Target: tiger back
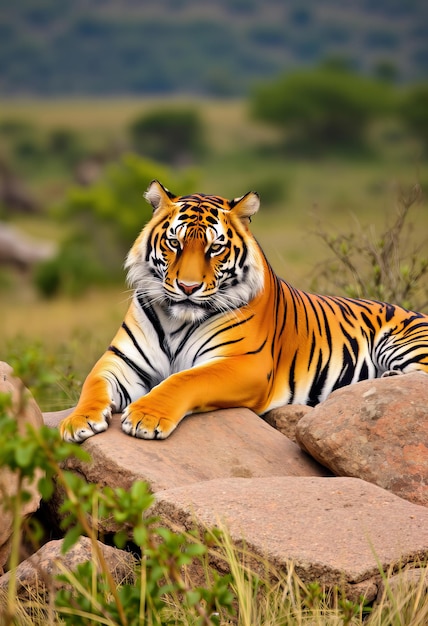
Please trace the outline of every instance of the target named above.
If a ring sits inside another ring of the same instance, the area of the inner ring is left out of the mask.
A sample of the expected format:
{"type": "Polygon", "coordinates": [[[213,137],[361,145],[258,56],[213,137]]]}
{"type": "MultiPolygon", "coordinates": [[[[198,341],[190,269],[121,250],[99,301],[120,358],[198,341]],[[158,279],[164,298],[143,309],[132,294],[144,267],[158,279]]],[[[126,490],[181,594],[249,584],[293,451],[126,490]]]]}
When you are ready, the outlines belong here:
{"type": "Polygon", "coordinates": [[[91,371],[84,384],[78,406],[60,425],[62,436],[70,441],[81,441],[107,428],[113,412],[122,413],[122,429],[128,434],[144,439],[166,438],[185,416],[191,413],[231,407],[247,407],[259,414],[288,403],[316,405],[337,388],[389,372],[428,371],[428,316],[386,303],[310,294],[292,287],[276,275],[249,229],[250,218],[259,210],[259,197],[254,191],[230,201],[220,197],[198,194],[176,197],[157,181],[153,181],[145,196],[153,207],[153,217],[140,234],[127,257],[128,280],[134,291],[130,307],[121,326],[108,349],[91,371]]]}

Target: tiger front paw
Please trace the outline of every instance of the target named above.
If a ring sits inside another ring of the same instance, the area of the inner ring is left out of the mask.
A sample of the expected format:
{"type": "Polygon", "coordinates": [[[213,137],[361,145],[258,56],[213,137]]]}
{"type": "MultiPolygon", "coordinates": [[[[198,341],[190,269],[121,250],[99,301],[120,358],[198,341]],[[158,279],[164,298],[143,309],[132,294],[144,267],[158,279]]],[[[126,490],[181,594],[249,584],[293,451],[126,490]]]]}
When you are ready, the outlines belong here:
{"type": "Polygon", "coordinates": [[[142,411],[130,405],[123,413],[121,420],[122,424],[122,430],[127,434],[138,438],[147,439],[166,439],[176,427],[177,424],[170,419],[163,417],[160,418],[142,411]]]}
{"type": "Polygon", "coordinates": [[[60,435],[65,441],[79,443],[94,435],[107,430],[111,420],[112,414],[112,408],[108,407],[101,411],[84,411],[76,410],[63,420],[59,425],[60,435]]]}

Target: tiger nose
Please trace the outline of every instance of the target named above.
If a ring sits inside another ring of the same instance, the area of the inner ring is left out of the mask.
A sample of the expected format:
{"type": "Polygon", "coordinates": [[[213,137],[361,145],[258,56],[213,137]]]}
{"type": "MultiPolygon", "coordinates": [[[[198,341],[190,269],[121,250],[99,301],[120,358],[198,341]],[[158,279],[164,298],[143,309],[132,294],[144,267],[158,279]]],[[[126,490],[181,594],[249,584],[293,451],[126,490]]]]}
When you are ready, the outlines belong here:
{"type": "Polygon", "coordinates": [[[184,281],[177,281],[177,284],[180,289],[187,295],[191,295],[201,287],[202,283],[191,283],[184,281]]]}

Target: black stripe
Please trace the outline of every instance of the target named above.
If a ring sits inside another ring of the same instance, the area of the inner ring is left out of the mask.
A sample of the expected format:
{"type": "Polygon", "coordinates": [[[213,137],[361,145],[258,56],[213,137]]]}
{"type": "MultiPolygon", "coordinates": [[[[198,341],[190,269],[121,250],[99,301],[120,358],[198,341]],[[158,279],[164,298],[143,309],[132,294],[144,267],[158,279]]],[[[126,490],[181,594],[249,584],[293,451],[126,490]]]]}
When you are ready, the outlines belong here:
{"type": "Polygon", "coordinates": [[[293,403],[295,392],[295,371],[297,356],[297,352],[295,352],[292,360],[289,372],[289,380],[290,394],[290,398],[288,403],[291,404],[293,403]]]}
{"type": "Polygon", "coordinates": [[[362,319],[372,334],[374,334],[376,330],[369,317],[363,312],[361,315],[362,319]]]}
{"type": "Polygon", "coordinates": [[[342,358],[343,366],[340,375],[334,384],[332,390],[334,390],[344,386],[349,385],[352,381],[355,370],[355,362],[352,357],[350,352],[346,345],[343,345],[343,353],[342,358]]]}
{"type": "Polygon", "coordinates": [[[260,346],[256,349],[255,350],[246,352],[245,355],[249,355],[256,354],[262,351],[266,344],[267,340],[268,339],[265,339],[260,346]]]}
{"type": "Polygon", "coordinates": [[[312,339],[311,344],[309,357],[308,364],[308,370],[309,370],[312,363],[315,351],[316,343],[316,339],[315,334],[312,330],[312,339]]]}
{"type": "MultiPolygon", "coordinates": [[[[217,336],[231,329],[247,323],[254,317],[254,314],[247,318],[238,322],[225,326],[221,328],[216,332],[208,337],[201,345],[195,355],[193,362],[194,363],[200,355],[217,348],[223,345],[227,345],[235,342],[230,342],[220,343],[207,350],[201,352],[202,349],[208,344],[217,336]]],[[[236,341],[242,341],[243,337],[241,337],[236,341]]]]}
{"type": "Polygon", "coordinates": [[[126,388],[119,380],[117,376],[113,374],[114,379],[116,384],[118,393],[121,397],[120,406],[116,406],[116,410],[120,412],[127,406],[131,403],[131,398],[126,388]]]}
{"type": "Polygon", "coordinates": [[[356,363],[358,359],[359,351],[359,345],[357,339],[353,336],[348,333],[342,323],[339,324],[342,333],[343,335],[348,341],[350,345],[352,352],[355,357],[354,363],[356,363]]]}
{"type": "Polygon", "coordinates": [[[153,369],[154,369],[150,361],[138,343],[128,325],[124,322],[123,321],[122,326],[123,328],[126,332],[130,338],[133,344],[146,363],[153,369]]]}
{"type": "Polygon", "coordinates": [[[316,298],[310,295],[311,294],[306,294],[307,296],[307,301],[310,305],[313,311],[317,322],[319,334],[322,335],[322,329],[319,317],[318,311],[315,305],[317,302],[316,298]]]}
{"type": "Polygon", "coordinates": [[[107,349],[123,360],[139,377],[144,384],[147,389],[151,389],[153,382],[151,377],[133,361],[117,348],[112,345],[107,349]]]}
{"type": "Polygon", "coordinates": [[[322,352],[320,349],[318,360],[316,371],[317,371],[317,375],[314,379],[309,393],[307,402],[306,402],[308,406],[314,406],[318,404],[320,396],[324,388],[328,373],[329,360],[325,367],[321,369],[322,357],[322,352]]]}
{"type": "Polygon", "coordinates": [[[237,339],[224,342],[208,348],[202,351],[198,351],[197,355],[194,358],[192,363],[192,367],[194,366],[198,357],[208,353],[220,347],[221,347],[241,342],[244,338],[245,337],[242,337],[237,339]]]}
{"type": "Polygon", "coordinates": [[[149,305],[142,295],[138,295],[137,299],[144,313],[152,325],[157,334],[159,341],[159,345],[162,350],[167,356],[170,361],[172,358],[171,352],[167,343],[165,333],[158,317],[150,304],[149,305]]]}
{"type": "Polygon", "coordinates": [[[358,380],[361,381],[363,380],[367,380],[369,377],[369,371],[368,366],[366,361],[364,360],[360,371],[358,380]]]}
{"type": "MultiPolygon", "coordinates": [[[[196,323],[190,326],[185,334],[182,339],[175,352],[174,357],[176,358],[180,353],[183,349],[191,336],[199,325],[200,324],[196,323]]],[[[186,322],[179,330],[183,330],[187,324],[186,322]]]]}

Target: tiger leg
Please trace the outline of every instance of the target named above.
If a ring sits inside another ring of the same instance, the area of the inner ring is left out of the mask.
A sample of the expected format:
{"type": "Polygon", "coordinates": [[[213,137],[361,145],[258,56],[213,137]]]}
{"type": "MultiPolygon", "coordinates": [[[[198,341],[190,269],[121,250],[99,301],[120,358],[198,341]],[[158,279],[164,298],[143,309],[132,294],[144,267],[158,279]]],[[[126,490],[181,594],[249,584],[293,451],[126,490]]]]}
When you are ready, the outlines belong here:
{"type": "Polygon", "coordinates": [[[71,414],[60,423],[59,428],[62,438],[67,441],[79,443],[90,437],[107,429],[111,420],[113,410],[116,410],[134,398],[120,396],[120,381],[125,377],[129,382],[131,387],[139,388],[136,382],[137,375],[131,371],[110,349],[97,362],[83,384],[81,395],[78,403],[71,414]]]}
{"type": "Polygon", "coordinates": [[[250,363],[246,366],[241,357],[236,359],[231,358],[214,363],[199,366],[173,374],[151,390],[148,394],[133,402],[124,410],[122,417],[122,428],[125,433],[142,439],[165,439],[172,433],[184,416],[190,413],[242,406],[252,408],[256,411],[263,407],[263,402],[257,405],[258,389],[260,385],[259,377],[253,373],[259,369],[250,363]]]}
{"type": "Polygon", "coordinates": [[[99,376],[93,376],[89,375],[82,389],[81,397],[78,404],[70,415],[65,418],[59,425],[60,436],[66,441],[79,443],[90,437],[107,429],[111,420],[112,412],[112,403],[109,392],[107,380],[99,376]]]}

